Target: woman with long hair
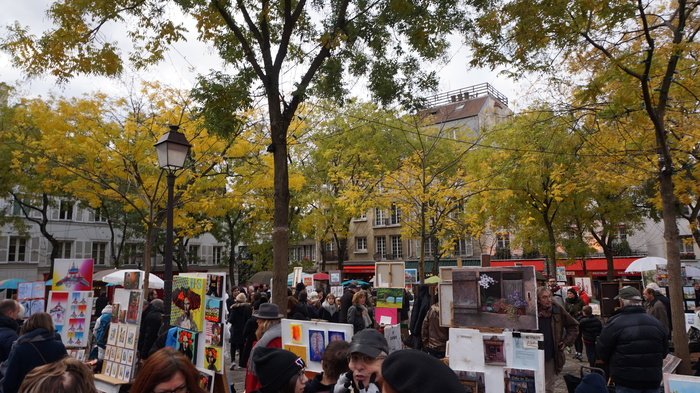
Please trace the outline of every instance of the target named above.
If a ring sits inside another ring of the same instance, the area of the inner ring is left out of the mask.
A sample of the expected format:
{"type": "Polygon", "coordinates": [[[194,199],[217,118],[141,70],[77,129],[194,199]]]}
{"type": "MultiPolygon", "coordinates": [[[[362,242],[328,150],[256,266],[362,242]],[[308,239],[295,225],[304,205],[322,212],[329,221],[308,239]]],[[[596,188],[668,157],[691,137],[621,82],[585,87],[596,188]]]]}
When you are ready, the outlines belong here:
{"type": "Polygon", "coordinates": [[[198,385],[198,372],[193,364],[182,354],[171,348],[167,347],[157,351],[150,355],[137,375],[136,379],[129,393],[155,393],[162,392],[185,393],[207,393],[198,385]]]}
{"type": "Polygon", "coordinates": [[[366,306],[367,299],[367,295],[365,291],[361,290],[354,294],[352,299],[353,305],[348,309],[347,322],[353,325],[354,333],[358,333],[360,331],[373,326],[373,321],[369,310],[366,306]]]}
{"type": "Polygon", "coordinates": [[[3,366],[3,376],[2,385],[4,393],[16,393],[26,375],[36,367],[54,362],[68,355],[61,338],[55,331],[51,316],[47,313],[38,313],[32,315],[22,326],[19,337],[13,346],[9,356],[3,366]]]}

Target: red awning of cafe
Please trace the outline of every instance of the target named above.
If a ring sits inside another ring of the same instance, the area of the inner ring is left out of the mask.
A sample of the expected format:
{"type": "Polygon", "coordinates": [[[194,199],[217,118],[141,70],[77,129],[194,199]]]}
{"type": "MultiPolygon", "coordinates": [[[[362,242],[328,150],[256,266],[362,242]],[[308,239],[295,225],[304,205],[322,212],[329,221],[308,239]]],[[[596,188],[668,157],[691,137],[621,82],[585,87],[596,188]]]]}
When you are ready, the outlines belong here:
{"type": "MultiPolygon", "coordinates": [[[[540,259],[534,259],[532,260],[515,260],[491,261],[491,266],[535,266],[536,271],[544,271],[544,260],[540,259]]],[[[607,260],[603,257],[590,258],[585,260],[586,270],[589,274],[596,276],[607,274],[607,260]]],[[[619,276],[639,276],[639,272],[626,273],[625,270],[631,263],[641,257],[615,257],[613,261],[615,274],[619,276]]],[[[566,266],[567,275],[583,275],[583,261],[579,259],[572,261],[566,260],[558,260],[558,266],[566,266]]]]}
{"type": "Polygon", "coordinates": [[[375,271],[375,266],[373,262],[370,266],[370,264],[356,265],[344,265],[342,271],[345,273],[372,273],[372,275],[375,271]]]}

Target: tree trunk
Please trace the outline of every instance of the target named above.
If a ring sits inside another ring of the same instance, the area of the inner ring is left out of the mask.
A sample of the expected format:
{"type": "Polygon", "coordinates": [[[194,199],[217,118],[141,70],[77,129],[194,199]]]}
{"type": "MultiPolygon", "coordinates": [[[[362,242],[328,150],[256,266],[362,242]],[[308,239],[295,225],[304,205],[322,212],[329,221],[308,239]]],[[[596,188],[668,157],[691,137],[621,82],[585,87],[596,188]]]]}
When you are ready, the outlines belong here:
{"type": "Polygon", "coordinates": [[[547,220],[545,221],[547,227],[548,241],[548,252],[547,265],[546,267],[549,277],[556,277],[556,238],[554,232],[553,224],[547,220]]]}
{"type": "Polygon", "coordinates": [[[148,224],[146,230],[146,241],[144,247],[144,267],[143,288],[144,300],[148,299],[149,283],[149,277],[151,270],[151,257],[154,239],[155,233],[155,229],[152,224],[148,224]]]}
{"type": "Polygon", "coordinates": [[[419,252],[418,271],[418,275],[420,284],[425,284],[425,268],[424,264],[425,258],[425,231],[426,233],[425,225],[425,203],[422,201],[420,211],[421,218],[420,229],[420,239],[419,252]]]}
{"type": "Polygon", "coordinates": [[[288,185],[287,141],[286,143],[287,126],[280,112],[278,96],[268,95],[271,123],[272,147],[274,158],[274,225],[272,233],[273,255],[273,284],[271,302],[277,304],[282,311],[286,308],[288,257],[289,227],[289,207],[290,195],[288,185]]]}

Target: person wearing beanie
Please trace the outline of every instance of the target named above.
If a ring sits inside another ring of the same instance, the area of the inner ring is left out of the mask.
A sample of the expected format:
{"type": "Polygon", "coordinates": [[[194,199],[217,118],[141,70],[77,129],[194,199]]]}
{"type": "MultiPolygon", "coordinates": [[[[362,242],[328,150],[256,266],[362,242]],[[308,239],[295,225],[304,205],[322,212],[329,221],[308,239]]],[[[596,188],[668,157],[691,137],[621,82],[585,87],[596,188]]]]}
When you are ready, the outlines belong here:
{"type": "Polygon", "coordinates": [[[304,360],[293,353],[286,350],[275,348],[258,348],[252,355],[252,360],[261,385],[260,389],[256,392],[265,393],[302,393],[308,379],[304,373],[305,365],[304,360]]]}
{"type": "Polygon", "coordinates": [[[158,299],[156,298],[151,301],[147,310],[142,318],[137,348],[138,348],[140,359],[147,359],[149,355],[154,342],[157,340],[162,324],[164,312],[164,303],[162,299],[158,299]]]}
{"type": "Polygon", "coordinates": [[[575,389],[575,393],[608,393],[607,385],[605,378],[601,374],[592,372],[584,376],[579,384],[575,389]]]}
{"type": "Polygon", "coordinates": [[[383,380],[383,392],[394,393],[418,393],[429,392],[452,393],[462,393],[466,390],[459,380],[455,372],[438,359],[424,352],[411,349],[393,351],[384,361],[381,368],[381,372],[383,380]]]}
{"type": "Polygon", "coordinates": [[[338,380],[334,388],[334,393],[380,393],[383,379],[382,378],[382,363],[389,353],[388,344],[383,334],[374,329],[365,329],[353,335],[349,349],[348,366],[350,371],[342,375],[338,380]]]}
{"type": "Polygon", "coordinates": [[[236,368],[235,356],[238,351],[240,361],[243,350],[244,342],[244,336],[243,334],[244,328],[247,322],[252,316],[252,307],[247,301],[247,296],[242,292],[237,294],[233,305],[231,306],[228,318],[228,322],[230,325],[230,340],[231,370],[236,368]]]}

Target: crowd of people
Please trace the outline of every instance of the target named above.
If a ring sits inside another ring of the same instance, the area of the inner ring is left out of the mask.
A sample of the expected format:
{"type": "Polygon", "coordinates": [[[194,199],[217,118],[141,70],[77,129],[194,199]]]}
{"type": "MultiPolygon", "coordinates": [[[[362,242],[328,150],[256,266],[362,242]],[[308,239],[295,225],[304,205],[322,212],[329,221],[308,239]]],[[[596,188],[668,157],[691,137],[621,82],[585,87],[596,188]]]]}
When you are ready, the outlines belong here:
{"type": "MultiPolygon", "coordinates": [[[[376,295],[369,286],[347,285],[340,297],[300,285],[289,289],[285,310],[269,302],[268,288],[234,288],[226,301],[230,338],[231,369],[245,369],[245,392],[272,392],[305,393],[328,392],[466,392],[455,373],[441,360],[445,358],[449,329],[441,325],[438,297],[424,285],[419,286],[415,298],[406,290],[399,316],[408,329],[404,332],[405,349],[389,353],[388,344],[375,317],[374,299],[376,295]],[[281,322],[283,318],[302,320],[316,319],[352,325],[354,333],[350,341],[333,341],[326,347],[321,360],[322,372],[309,379],[304,371],[306,366],[300,357],[282,348],[281,322]]],[[[602,367],[618,393],[657,393],[662,377],[662,362],[669,350],[671,325],[669,300],[654,283],[642,291],[630,286],[622,287],[616,299],[619,303],[614,313],[605,322],[593,313],[588,294],[575,287],[563,291],[554,279],[537,291],[539,333],[543,335],[546,392],[551,393],[566,361],[566,351],[570,351],[575,359],[582,361],[584,352],[589,367],[602,367]]],[[[96,392],[93,376],[103,358],[113,307],[98,298],[93,335],[93,350],[89,364],[70,358],[47,313],[35,313],[21,324],[22,306],[14,300],[0,300],[0,393],[31,392],[96,392]]],[[[136,393],[204,393],[198,382],[198,372],[186,354],[169,346],[175,333],[164,316],[164,303],[152,291],[143,310],[138,345],[140,367],[130,391],[136,393]]],[[[580,383],[581,392],[607,392],[607,381],[590,377],[580,383]]],[[[700,314],[689,331],[690,348],[700,349],[700,314]]]]}

